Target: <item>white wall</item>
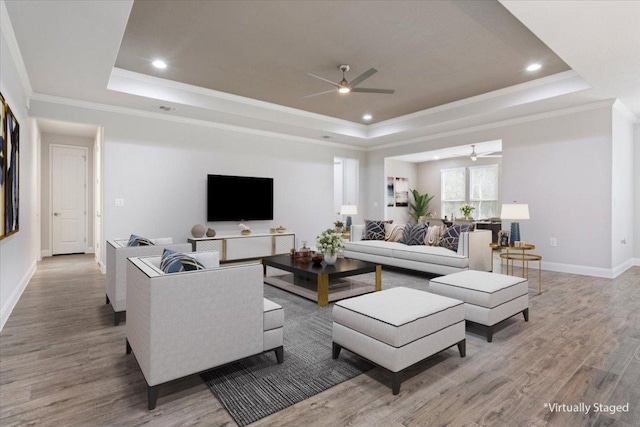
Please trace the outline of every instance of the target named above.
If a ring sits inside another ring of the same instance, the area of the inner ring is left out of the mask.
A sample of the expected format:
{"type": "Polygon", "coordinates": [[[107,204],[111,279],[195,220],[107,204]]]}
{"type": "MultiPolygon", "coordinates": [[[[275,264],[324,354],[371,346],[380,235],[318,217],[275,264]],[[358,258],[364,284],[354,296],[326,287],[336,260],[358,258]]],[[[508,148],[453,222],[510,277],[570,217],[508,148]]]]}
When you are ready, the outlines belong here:
{"type": "Polygon", "coordinates": [[[514,200],[529,204],[531,220],[520,222],[524,240],[537,244],[536,252],[543,256],[545,268],[555,270],[607,276],[611,274],[611,164],[611,107],[603,107],[536,120],[427,140],[408,145],[369,152],[367,176],[369,185],[367,196],[370,217],[381,217],[384,211],[382,188],[385,182],[384,159],[391,156],[414,153],[490,140],[503,139],[502,179],[502,200],[514,200]],[[558,247],[549,247],[549,237],[557,237],[558,247]]]}
{"type": "MultiPolygon", "coordinates": [[[[434,213],[437,218],[443,218],[446,214],[449,218],[451,213],[441,211],[441,170],[444,169],[492,165],[497,164],[501,175],[501,170],[502,158],[479,158],[474,162],[468,157],[458,157],[456,158],[446,159],[435,161],[424,162],[418,164],[418,189],[422,194],[427,193],[434,196],[429,205],[428,210],[434,213]]],[[[500,179],[499,200],[502,200],[502,190],[501,185],[502,179],[500,179]]],[[[455,216],[462,216],[459,212],[455,216]]],[[[467,174],[467,181],[469,179],[467,174]]]]}
{"type": "MultiPolygon", "coordinates": [[[[396,223],[402,224],[407,223],[412,221],[408,207],[386,207],[386,177],[403,178],[408,178],[408,184],[409,190],[418,188],[418,168],[416,163],[395,160],[393,159],[386,159],[384,163],[385,176],[383,184],[375,190],[382,192],[382,203],[384,207],[384,217],[368,216],[367,219],[379,219],[392,220],[396,223]]],[[[377,183],[369,181],[369,186],[376,187],[377,183]]],[[[413,200],[411,194],[409,194],[409,201],[413,200]]]]}
{"type": "MultiPolygon", "coordinates": [[[[94,138],[90,138],[75,136],[53,134],[43,132],[41,135],[41,239],[41,248],[43,256],[51,256],[52,250],[50,238],[51,236],[50,224],[51,220],[50,201],[50,152],[52,144],[86,147],[88,156],[87,162],[88,174],[87,180],[88,200],[88,213],[94,212],[94,186],[91,185],[94,179],[94,138]]],[[[93,234],[94,236],[93,215],[88,214],[87,219],[89,222],[86,249],[87,253],[93,252],[94,243],[93,234]]]]}
{"type": "Polygon", "coordinates": [[[35,270],[39,254],[39,202],[38,187],[39,173],[38,132],[34,121],[28,117],[28,113],[25,106],[26,92],[23,87],[7,44],[3,32],[0,36],[0,90],[20,125],[19,166],[19,232],[0,240],[0,328],[1,330],[35,270]]]}
{"type": "Polygon", "coordinates": [[[612,113],[612,199],[611,203],[612,215],[612,232],[611,236],[612,256],[612,266],[617,273],[620,273],[632,265],[634,238],[633,232],[634,224],[633,210],[634,206],[633,163],[633,123],[614,106],[612,113]]]}
{"type": "Polygon", "coordinates": [[[191,124],[62,105],[33,100],[31,110],[34,116],[73,122],[96,124],[104,127],[103,168],[103,240],[126,237],[133,233],[151,237],[173,237],[175,241],[186,241],[194,224],[202,224],[216,229],[220,233],[238,233],[238,223],[206,223],[206,174],[223,174],[274,177],[274,220],[247,223],[256,231],[265,231],[272,227],[282,225],[295,232],[298,242],[306,240],[312,243],[321,230],[331,227],[335,216],[333,205],[333,170],[334,156],[359,159],[361,171],[366,165],[363,152],[339,148],[332,144],[317,144],[216,128],[208,125],[191,124]],[[115,198],[124,199],[125,207],[114,207],[115,198]]]}

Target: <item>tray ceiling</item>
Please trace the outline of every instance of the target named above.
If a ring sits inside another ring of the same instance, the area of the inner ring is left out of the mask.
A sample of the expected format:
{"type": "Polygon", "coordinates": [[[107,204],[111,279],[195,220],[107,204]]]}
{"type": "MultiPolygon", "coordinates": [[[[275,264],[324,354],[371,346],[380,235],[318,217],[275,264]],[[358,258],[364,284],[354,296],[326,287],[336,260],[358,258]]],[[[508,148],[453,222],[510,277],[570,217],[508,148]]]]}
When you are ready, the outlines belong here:
{"type": "Polygon", "coordinates": [[[362,115],[369,112],[373,117],[371,124],[570,70],[569,66],[495,0],[490,1],[346,2],[318,1],[311,2],[269,1],[252,2],[158,1],[134,1],[115,64],[117,68],[259,100],[363,124],[362,115]],[[352,79],[372,67],[379,71],[360,86],[396,89],[393,95],[352,93],[345,95],[334,93],[301,100],[304,95],[331,89],[330,85],[308,76],[309,72],[337,82],[341,79],[339,64],[348,64],[352,67],[346,78],[352,79]],[[159,57],[168,63],[168,69],[156,70],[150,63],[159,57]],[[526,72],[525,67],[535,61],[544,67],[535,73],[526,72]]]}

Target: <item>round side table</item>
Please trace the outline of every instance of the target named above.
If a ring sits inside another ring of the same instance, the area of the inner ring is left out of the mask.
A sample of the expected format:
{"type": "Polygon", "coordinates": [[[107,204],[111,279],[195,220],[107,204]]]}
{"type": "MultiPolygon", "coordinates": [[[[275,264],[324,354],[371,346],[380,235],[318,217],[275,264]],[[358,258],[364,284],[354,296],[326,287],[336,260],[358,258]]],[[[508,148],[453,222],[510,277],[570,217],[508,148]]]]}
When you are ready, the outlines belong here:
{"type": "Polygon", "coordinates": [[[507,270],[507,274],[509,274],[509,262],[511,262],[511,275],[514,275],[514,262],[518,261],[522,262],[522,277],[528,279],[529,266],[529,262],[534,261],[538,262],[538,295],[542,294],[541,287],[541,264],[542,256],[535,254],[526,253],[523,251],[522,253],[516,252],[506,252],[500,254],[501,262],[502,264],[502,260],[506,260],[507,270]]]}

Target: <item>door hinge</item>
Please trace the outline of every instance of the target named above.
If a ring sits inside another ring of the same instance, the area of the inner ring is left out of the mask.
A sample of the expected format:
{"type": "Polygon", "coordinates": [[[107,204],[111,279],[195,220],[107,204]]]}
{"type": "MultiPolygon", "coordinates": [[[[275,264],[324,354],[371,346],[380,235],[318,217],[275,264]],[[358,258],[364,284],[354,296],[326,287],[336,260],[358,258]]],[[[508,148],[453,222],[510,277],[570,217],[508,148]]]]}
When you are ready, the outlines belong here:
{"type": "Polygon", "coordinates": [[[87,157],[83,155],[84,156],[82,156],[85,162],[87,159],[87,157]]]}

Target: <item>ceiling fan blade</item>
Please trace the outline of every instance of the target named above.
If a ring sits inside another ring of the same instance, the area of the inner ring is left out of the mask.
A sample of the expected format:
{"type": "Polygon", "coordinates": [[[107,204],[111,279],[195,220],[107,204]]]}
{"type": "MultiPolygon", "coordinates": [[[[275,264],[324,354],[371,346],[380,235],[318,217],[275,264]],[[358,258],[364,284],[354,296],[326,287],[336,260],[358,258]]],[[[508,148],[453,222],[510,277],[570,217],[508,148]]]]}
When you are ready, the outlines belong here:
{"type": "Polygon", "coordinates": [[[501,158],[502,156],[502,154],[485,154],[483,155],[479,155],[476,157],[481,158],[501,158]]]}
{"type": "Polygon", "coordinates": [[[321,92],[308,95],[302,97],[299,99],[304,99],[311,98],[317,96],[331,93],[335,93],[336,91],[335,89],[331,89],[331,90],[321,92]]]}
{"type": "Polygon", "coordinates": [[[396,91],[395,90],[389,89],[384,89],[364,88],[354,88],[350,91],[352,92],[369,93],[391,94],[392,94],[396,91]]]}
{"type": "Polygon", "coordinates": [[[315,75],[311,73],[306,73],[310,76],[319,79],[328,83],[334,86],[339,88],[341,86],[337,83],[335,83],[322,77],[315,75]]]}
{"type": "Polygon", "coordinates": [[[365,80],[370,77],[377,72],[377,70],[373,68],[371,68],[349,82],[352,88],[353,88],[364,81],[365,80]]]}

